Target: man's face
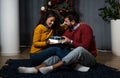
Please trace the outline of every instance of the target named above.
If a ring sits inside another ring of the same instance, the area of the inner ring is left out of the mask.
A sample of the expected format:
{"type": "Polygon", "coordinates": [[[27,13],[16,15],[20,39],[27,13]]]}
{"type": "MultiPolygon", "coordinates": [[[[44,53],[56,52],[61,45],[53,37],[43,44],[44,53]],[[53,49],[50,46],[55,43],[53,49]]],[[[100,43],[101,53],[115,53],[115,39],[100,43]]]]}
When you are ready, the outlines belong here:
{"type": "Polygon", "coordinates": [[[65,25],[69,27],[73,27],[73,26],[70,20],[68,19],[70,18],[65,18],[64,21],[64,25],[65,25]]]}

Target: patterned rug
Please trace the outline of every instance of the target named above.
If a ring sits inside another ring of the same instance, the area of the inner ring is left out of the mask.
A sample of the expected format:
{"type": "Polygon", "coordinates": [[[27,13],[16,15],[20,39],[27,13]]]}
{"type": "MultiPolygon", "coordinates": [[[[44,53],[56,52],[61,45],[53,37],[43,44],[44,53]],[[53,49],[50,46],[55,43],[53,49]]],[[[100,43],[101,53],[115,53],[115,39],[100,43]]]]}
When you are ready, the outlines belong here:
{"type": "Polygon", "coordinates": [[[32,74],[23,74],[19,73],[17,69],[19,65],[20,66],[32,66],[31,63],[32,62],[28,59],[10,59],[5,63],[7,64],[3,66],[0,70],[0,77],[5,78],[120,78],[120,71],[118,71],[115,69],[102,64],[97,63],[95,67],[90,69],[88,72],[83,72],[75,71],[65,66],[62,67],[52,72],[45,75],[41,74],[42,73],[32,74]]]}

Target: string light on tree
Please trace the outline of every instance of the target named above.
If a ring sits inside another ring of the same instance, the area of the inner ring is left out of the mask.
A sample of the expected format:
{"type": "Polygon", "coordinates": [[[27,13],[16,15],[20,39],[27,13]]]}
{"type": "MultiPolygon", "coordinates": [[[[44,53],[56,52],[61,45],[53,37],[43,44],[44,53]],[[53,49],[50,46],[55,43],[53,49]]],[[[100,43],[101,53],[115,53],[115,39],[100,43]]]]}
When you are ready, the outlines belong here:
{"type": "Polygon", "coordinates": [[[41,11],[45,11],[46,10],[44,5],[43,7],[42,5],[41,10],[41,11]]]}
{"type": "Polygon", "coordinates": [[[50,2],[49,0],[48,5],[51,6],[51,1],[50,2]]]}

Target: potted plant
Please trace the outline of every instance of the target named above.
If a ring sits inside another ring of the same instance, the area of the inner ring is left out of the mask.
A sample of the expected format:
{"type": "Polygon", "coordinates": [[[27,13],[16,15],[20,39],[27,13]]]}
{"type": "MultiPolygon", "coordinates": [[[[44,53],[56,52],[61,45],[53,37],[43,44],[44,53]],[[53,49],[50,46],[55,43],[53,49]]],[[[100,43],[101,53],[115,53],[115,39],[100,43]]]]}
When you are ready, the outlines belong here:
{"type": "Polygon", "coordinates": [[[116,56],[120,56],[120,35],[119,37],[120,33],[120,30],[119,32],[120,26],[120,5],[119,0],[105,0],[105,7],[98,9],[100,11],[99,16],[101,16],[104,21],[110,22],[111,28],[111,36],[112,50],[113,54],[118,55],[116,56]]]}

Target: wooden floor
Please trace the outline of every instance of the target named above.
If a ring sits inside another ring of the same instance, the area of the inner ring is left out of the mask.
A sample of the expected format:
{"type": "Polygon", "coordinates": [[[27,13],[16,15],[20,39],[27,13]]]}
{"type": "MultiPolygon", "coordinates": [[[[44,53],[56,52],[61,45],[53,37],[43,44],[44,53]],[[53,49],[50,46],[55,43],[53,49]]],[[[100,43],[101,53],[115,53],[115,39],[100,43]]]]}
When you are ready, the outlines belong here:
{"type": "MultiPolygon", "coordinates": [[[[119,57],[112,54],[112,52],[100,52],[99,50],[98,55],[96,59],[97,59],[97,62],[101,63],[114,68],[118,69],[120,72],[120,55],[119,57]]],[[[8,59],[29,59],[29,49],[24,49],[19,55],[13,56],[0,56],[0,68],[3,66],[8,59]]]]}

